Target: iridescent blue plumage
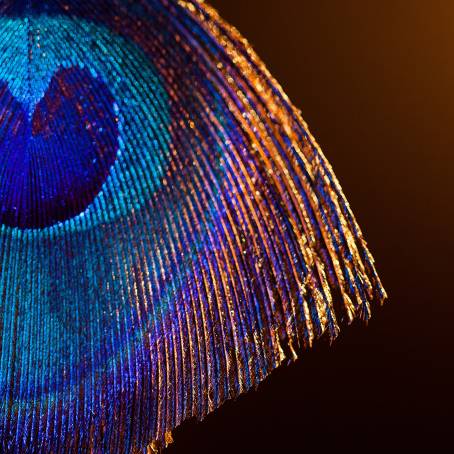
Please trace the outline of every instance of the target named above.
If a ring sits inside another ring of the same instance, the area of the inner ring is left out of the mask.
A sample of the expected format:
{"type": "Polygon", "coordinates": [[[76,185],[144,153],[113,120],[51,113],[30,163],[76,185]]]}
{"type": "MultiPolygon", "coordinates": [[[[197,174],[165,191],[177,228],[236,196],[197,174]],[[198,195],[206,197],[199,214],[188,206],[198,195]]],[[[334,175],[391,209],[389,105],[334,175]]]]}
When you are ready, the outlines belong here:
{"type": "Polygon", "coordinates": [[[114,99],[105,83],[91,75],[89,71],[75,67],[58,70],[54,75],[44,96],[35,107],[34,112],[29,112],[14,97],[5,83],[0,84],[0,115],[2,119],[0,166],[3,184],[0,188],[0,223],[13,227],[26,228],[44,227],[68,220],[84,211],[93,201],[100,191],[116,158],[118,147],[118,129],[114,99]]]}
{"type": "Polygon", "coordinates": [[[170,432],[189,416],[201,418],[227,400],[256,385],[284,360],[286,347],[295,353],[323,335],[335,338],[340,322],[369,316],[370,302],[385,298],[370,255],[336,177],[298,113],[245,41],[203,2],[168,0],[90,0],[82,2],[50,0],[46,1],[0,1],[0,443],[4,452],[146,452],[168,442],[170,432]]]}

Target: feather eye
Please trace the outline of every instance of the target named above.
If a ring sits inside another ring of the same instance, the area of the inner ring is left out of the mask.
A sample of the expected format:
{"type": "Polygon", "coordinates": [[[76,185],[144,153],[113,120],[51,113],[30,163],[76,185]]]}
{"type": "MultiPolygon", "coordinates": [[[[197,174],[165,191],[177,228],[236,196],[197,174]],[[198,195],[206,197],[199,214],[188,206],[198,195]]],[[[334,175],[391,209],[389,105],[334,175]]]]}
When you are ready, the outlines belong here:
{"type": "Polygon", "coordinates": [[[0,442],[3,452],[148,452],[170,442],[172,430],[188,417],[202,418],[226,401],[257,385],[290,354],[294,356],[323,335],[335,339],[341,323],[358,318],[369,319],[371,302],[382,303],[386,297],[360,229],[335,175],[298,112],[242,36],[205,3],[193,0],[90,0],[82,2],[41,1],[5,1],[0,3],[0,290],[0,442]]]}

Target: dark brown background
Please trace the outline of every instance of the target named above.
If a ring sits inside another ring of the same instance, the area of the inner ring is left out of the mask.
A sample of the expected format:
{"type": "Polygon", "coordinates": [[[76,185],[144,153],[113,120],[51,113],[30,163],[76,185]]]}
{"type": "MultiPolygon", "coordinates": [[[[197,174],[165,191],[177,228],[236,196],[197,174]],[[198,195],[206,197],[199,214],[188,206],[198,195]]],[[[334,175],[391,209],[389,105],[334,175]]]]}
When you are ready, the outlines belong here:
{"type": "Polygon", "coordinates": [[[448,0],[211,0],[212,4],[247,37],[298,107],[333,165],[368,241],[390,299],[386,307],[376,310],[368,329],[358,324],[344,330],[332,348],[323,343],[304,355],[297,363],[277,370],[259,389],[225,405],[202,423],[190,422],[178,429],[170,453],[333,452],[421,452],[445,452],[453,447],[447,436],[454,422],[452,393],[453,325],[454,306],[451,288],[453,265],[453,218],[454,134],[454,1],[448,0]]]}

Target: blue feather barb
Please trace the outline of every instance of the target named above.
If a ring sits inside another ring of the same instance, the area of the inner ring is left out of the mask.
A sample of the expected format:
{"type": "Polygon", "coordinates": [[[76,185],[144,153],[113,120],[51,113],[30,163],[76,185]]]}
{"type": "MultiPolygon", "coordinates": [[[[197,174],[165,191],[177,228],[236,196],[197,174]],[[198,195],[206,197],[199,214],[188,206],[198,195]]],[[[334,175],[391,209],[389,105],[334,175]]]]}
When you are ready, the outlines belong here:
{"type": "Polygon", "coordinates": [[[293,358],[323,335],[334,340],[342,322],[370,318],[370,303],[382,303],[386,297],[360,230],[332,170],[301,117],[245,40],[201,0],[88,0],[0,1],[0,448],[3,453],[150,452],[170,443],[172,430],[189,417],[203,418],[226,401],[256,386],[290,354],[293,358]]]}

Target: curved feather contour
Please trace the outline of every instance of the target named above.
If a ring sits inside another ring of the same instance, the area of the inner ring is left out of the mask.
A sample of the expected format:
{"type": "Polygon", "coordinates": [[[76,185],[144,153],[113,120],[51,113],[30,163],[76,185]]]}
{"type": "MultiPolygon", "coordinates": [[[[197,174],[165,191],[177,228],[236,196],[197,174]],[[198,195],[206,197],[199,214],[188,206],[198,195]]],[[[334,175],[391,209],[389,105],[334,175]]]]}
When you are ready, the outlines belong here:
{"type": "Polygon", "coordinates": [[[24,453],[29,452],[147,452],[169,442],[171,431],[189,417],[201,419],[224,402],[257,385],[289,355],[294,355],[324,335],[334,340],[342,322],[370,318],[370,304],[386,299],[369,251],[335,175],[298,112],[241,35],[201,1],[151,0],[89,0],[83,1],[0,1],[0,293],[0,441],[2,452],[24,453]]]}

